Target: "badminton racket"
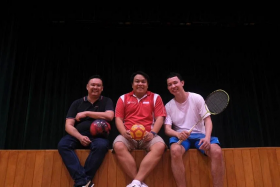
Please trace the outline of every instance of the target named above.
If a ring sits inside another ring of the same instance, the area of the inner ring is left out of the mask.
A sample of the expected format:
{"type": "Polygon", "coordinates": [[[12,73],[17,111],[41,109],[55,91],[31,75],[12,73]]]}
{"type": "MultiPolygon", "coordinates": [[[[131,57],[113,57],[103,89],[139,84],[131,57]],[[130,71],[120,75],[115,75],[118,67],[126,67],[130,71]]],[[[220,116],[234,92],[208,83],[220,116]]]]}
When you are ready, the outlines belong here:
{"type": "MultiPolygon", "coordinates": [[[[209,113],[213,115],[215,115],[219,114],[223,111],[224,111],[227,106],[229,102],[229,96],[227,92],[221,89],[218,89],[209,94],[205,100],[205,107],[207,112],[201,117],[201,119],[188,131],[191,133],[196,125],[202,121],[205,115],[209,113]]],[[[181,144],[183,140],[180,140],[176,143],[181,144]]]]}

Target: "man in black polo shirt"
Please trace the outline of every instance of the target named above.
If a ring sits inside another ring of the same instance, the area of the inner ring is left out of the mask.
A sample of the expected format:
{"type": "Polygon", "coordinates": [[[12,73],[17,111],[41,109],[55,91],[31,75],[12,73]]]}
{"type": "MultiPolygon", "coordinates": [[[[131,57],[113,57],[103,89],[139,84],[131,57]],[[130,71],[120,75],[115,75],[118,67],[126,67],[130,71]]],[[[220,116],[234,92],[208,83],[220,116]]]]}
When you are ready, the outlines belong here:
{"type": "Polygon", "coordinates": [[[93,177],[100,166],[105,156],[108,151],[109,146],[109,142],[108,138],[104,137],[93,137],[90,132],[90,126],[92,122],[96,119],[103,119],[107,121],[112,121],[114,117],[114,108],[112,100],[110,98],[102,96],[101,94],[103,90],[103,83],[102,79],[99,75],[95,75],[90,77],[86,87],[88,91],[88,95],[82,98],[75,100],[71,105],[66,116],[65,129],[67,133],[60,141],[58,144],[58,150],[61,156],[64,163],[68,170],[71,177],[73,178],[75,187],[93,187],[94,185],[92,182],[93,177]],[[91,150],[86,160],[84,167],[81,165],[79,159],[74,151],[79,148],[87,148],[91,150]]]}

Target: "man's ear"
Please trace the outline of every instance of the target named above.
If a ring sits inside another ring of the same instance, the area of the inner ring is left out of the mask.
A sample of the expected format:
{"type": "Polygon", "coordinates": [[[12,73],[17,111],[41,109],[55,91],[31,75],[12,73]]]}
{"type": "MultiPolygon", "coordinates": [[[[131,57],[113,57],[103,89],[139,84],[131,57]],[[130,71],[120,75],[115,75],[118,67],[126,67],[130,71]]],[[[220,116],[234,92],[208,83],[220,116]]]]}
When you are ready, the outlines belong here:
{"type": "Polygon", "coordinates": [[[184,86],[184,80],[181,81],[182,86],[184,86]]]}

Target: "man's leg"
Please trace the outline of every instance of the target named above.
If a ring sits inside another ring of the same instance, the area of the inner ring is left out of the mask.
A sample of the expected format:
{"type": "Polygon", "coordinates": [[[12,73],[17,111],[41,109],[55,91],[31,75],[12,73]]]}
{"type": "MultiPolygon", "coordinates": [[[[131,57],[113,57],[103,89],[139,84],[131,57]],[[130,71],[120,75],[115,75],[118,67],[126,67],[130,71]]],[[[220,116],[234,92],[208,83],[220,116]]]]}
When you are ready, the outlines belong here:
{"type": "Polygon", "coordinates": [[[113,148],[116,156],[124,172],[132,179],[134,179],[137,173],[137,168],[136,163],[133,157],[126,146],[123,142],[117,142],[115,143],[113,148]]]}
{"type": "Polygon", "coordinates": [[[157,165],[161,158],[163,153],[164,153],[165,147],[166,146],[165,144],[161,142],[157,142],[150,147],[150,150],[141,162],[140,167],[139,165],[139,170],[136,176],[135,177],[136,180],[143,181],[155,167],[157,165]]]}
{"type": "Polygon", "coordinates": [[[87,176],[84,169],[81,165],[79,159],[74,150],[80,145],[78,140],[75,138],[69,135],[67,135],[63,137],[58,144],[58,150],[65,165],[70,175],[75,182],[75,186],[80,186],[85,184],[88,182],[87,177],[87,176]]]}
{"type": "Polygon", "coordinates": [[[171,161],[171,167],[173,174],[177,187],[186,187],[185,166],[184,168],[183,156],[185,152],[186,152],[184,147],[176,143],[172,143],[170,147],[171,161]]]}
{"type": "Polygon", "coordinates": [[[211,161],[211,171],[213,182],[213,187],[223,187],[223,184],[225,169],[223,155],[222,150],[220,146],[216,144],[211,144],[210,152],[207,151],[206,154],[210,157],[211,161]]]}
{"type": "Polygon", "coordinates": [[[94,138],[90,140],[92,141],[90,145],[90,152],[85,162],[84,168],[89,180],[91,181],[94,177],[95,174],[102,163],[108,151],[109,145],[109,140],[102,138],[94,138]]]}

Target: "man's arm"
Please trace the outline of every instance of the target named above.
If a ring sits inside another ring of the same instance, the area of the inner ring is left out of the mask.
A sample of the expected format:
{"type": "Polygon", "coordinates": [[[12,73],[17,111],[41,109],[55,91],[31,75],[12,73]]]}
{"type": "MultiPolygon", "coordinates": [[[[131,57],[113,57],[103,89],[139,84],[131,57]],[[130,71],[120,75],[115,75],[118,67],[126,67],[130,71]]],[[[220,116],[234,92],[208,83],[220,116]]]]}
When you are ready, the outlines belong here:
{"type": "Polygon", "coordinates": [[[87,136],[81,135],[75,127],[74,128],[75,119],[71,118],[67,119],[66,120],[65,125],[65,129],[67,133],[74,137],[78,139],[83,146],[85,146],[89,145],[91,141],[87,136]]]}
{"type": "Polygon", "coordinates": [[[165,128],[165,134],[170,137],[176,137],[180,140],[185,140],[189,137],[190,133],[191,132],[187,131],[178,132],[172,129],[172,126],[170,125],[165,124],[164,126],[165,128]]]}
{"type": "Polygon", "coordinates": [[[125,125],[124,127],[123,119],[119,117],[116,117],[115,120],[115,124],[120,134],[122,134],[126,132],[125,125]]]}
{"type": "Polygon", "coordinates": [[[161,116],[160,116],[158,117],[157,117],[154,123],[154,125],[152,131],[156,133],[158,133],[160,130],[163,124],[165,117],[161,116]]]}
{"type": "Polygon", "coordinates": [[[83,118],[88,117],[95,119],[103,119],[108,121],[112,121],[114,117],[114,111],[108,110],[104,112],[101,112],[87,111],[81,112],[77,114],[75,119],[78,121],[83,118]]]}
{"type": "Polygon", "coordinates": [[[179,132],[177,132],[171,128],[173,127],[170,125],[165,124],[164,126],[165,134],[170,137],[178,137],[179,136],[179,132]]]}
{"type": "Polygon", "coordinates": [[[67,133],[74,137],[78,139],[82,138],[80,137],[82,136],[74,126],[75,122],[75,119],[71,118],[67,119],[66,120],[65,125],[65,129],[67,133]]]}
{"type": "Polygon", "coordinates": [[[210,116],[206,116],[208,117],[204,118],[205,130],[205,136],[206,134],[205,138],[209,140],[210,140],[212,132],[213,124],[212,126],[212,121],[210,116]]]}
{"type": "Polygon", "coordinates": [[[210,116],[206,116],[208,117],[204,118],[205,128],[205,138],[200,139],[198,146],[199,145],[200,145],[200,149],[205,150],[203,151],[207,151],[209,150],[211,146],[210,147],[211,143],[210,142],[212,130],[212,121],[210,116]]]}
{"type": "Polygon", "coordinates": [[[115,119],[115,123],[118,130],[120,134],[126,138],[127,139],[131,138],[131,136],[128,130],[127,131],[124,125],[123,120],[123,119],[119,117],[116,117],[115,119]]]}

